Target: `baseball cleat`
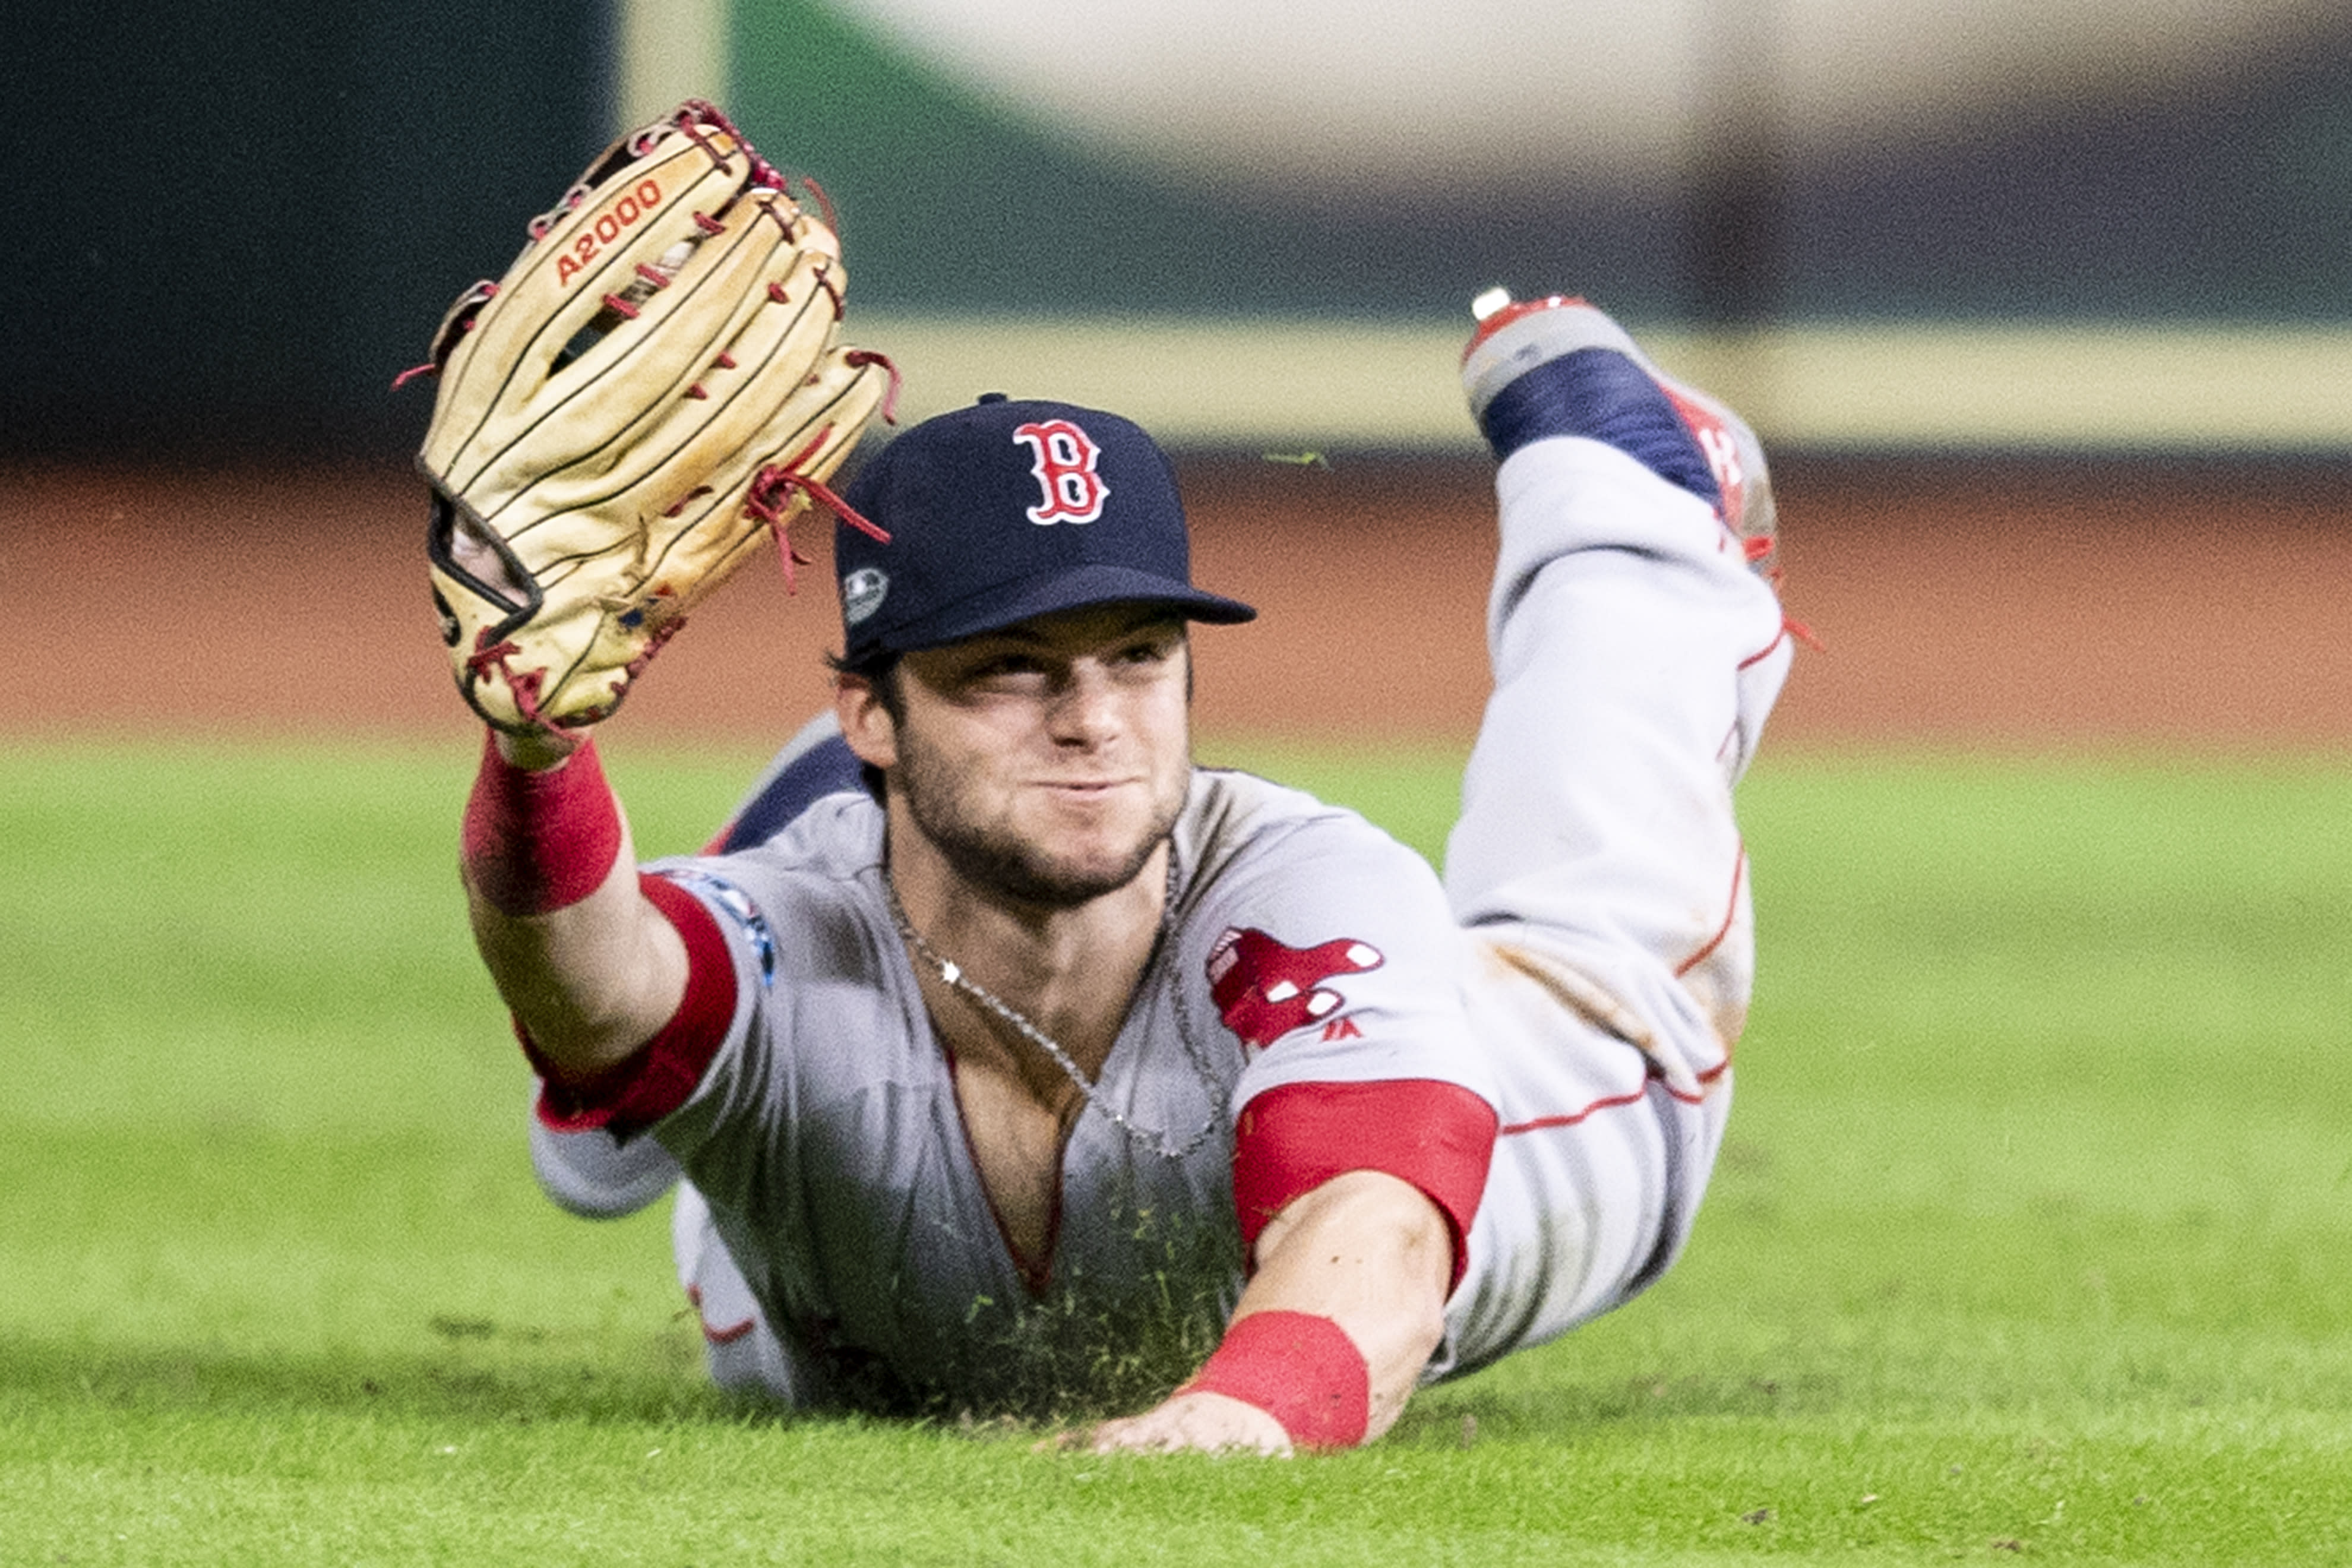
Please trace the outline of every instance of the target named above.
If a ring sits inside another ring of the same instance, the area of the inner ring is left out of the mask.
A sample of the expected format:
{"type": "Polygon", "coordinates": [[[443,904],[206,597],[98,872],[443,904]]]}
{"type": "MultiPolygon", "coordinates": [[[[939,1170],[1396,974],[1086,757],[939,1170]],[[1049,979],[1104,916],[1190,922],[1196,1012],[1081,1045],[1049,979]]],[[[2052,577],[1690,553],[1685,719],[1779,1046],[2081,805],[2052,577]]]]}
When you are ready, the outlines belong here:
{"type": "Polygon", "coordinates": [[[1471,412],[1498,461],[1536,439],[1577,436],[1602,441],[1712,505],[1759,572],[1773,577],[1775,511],[1764,455],[1751,428],[1717,399],[1666,377],[1612,319],[1580,297],[1556,295],[1516,303],[1498,287],[1477,295],[1471,308],[1478,324],[1464,353],[1461,373],[1471,412]]]}

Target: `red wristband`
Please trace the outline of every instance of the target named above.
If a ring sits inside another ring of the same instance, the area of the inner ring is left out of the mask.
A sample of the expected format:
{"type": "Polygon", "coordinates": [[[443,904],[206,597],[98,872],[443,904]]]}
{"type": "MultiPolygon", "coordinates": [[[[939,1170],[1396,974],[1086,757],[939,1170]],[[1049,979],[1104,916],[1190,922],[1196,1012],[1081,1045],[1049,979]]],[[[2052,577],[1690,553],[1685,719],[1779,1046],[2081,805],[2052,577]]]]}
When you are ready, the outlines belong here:
{"type": "Polygon", "coordinates": [[[495,733],[486,733],[486,750],[464,816],[461,856],[469,882],[490,905],[510,917],[545,914],[578,902],[604,884],[619,855],[624,832],[617,805],[602,771],[593,742],[583,744],[561,767],[534,773],[509,763],[498,752],[495,733]]]}
{"type": "Polygon", "coordinates": [[[1370,1419],[1369,1363],[1348,1333],[1330,1318],[1289,1310],[1265,1310],[1238,1319],[1229,1326],[1219,1347],[1178,1394],[1214,1393],[1247,1403],[1272,1415],[1297,1446],[1317,1449],[1349,1447],[1363,1441],[1370,1419]]]}

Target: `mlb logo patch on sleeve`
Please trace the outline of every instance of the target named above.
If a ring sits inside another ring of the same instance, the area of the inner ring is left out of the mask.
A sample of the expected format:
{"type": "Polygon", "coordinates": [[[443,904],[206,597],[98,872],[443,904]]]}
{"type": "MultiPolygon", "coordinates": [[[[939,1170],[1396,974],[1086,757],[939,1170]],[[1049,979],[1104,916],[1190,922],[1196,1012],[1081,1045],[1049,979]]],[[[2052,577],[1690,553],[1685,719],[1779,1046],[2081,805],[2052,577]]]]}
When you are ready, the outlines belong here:
{"type": "Polygon", "coordinates": [[[1219,936],[1206,966],[1213,995],[1223,1023],[1251,1049],[1264,1049],[1284,1036],[1308,1024],[1328,1019],[1326,1038],[1357,1037],[1359,1032],[1343,1019],[1333,1017],[1346,999],[1324,982],[1378,968],[1385,960],[1376,948],[1357,939],[1339,938],[1306,948],[1293,947],[1255,928],[1229,928],[1219,936]]]}
{"type": "Polygon", "coordinates": [[[772,986],[777,964],[777,943],[769,922],[748,894],[732,882],[704,871],[683,868],[666,868],[659,873],[671,881],[704,892],[707,901],[724,912],[742,931],[759,963],[762,983],[772,986]]]}

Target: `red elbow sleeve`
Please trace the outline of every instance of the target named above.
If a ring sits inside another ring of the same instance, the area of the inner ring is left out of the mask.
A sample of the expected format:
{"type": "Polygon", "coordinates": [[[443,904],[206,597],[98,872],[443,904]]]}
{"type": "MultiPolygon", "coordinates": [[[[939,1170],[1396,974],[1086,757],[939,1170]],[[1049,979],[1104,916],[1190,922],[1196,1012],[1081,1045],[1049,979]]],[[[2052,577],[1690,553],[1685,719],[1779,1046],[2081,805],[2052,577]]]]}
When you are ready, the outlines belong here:
{"type": "Polygon", "coordinates": [[[543,1124],[561,1132],[603,1126],[624,1137],[658,1122],[688,1100],[730,1033],[737,1003],[734,964],[716,921],[693,895],[663,878],[640,875],[640,890],[679,933],[688,954],[688,981],[675,1014],[652,1039],[619,1064],[590,1078],[567,1077],[517,1027],[524,1051],[545,1081],[537,1114],[543,1124]]]}
{"type": "Polygon", "coordinates": [[[1450,1284],[1458,1284],[1466,1264],[1466,1238],[1484,1191],[1498,1121],[1487,1101],[1461,1086],[1435,1080],[1295,1083],[1268,1089],[1246,1105],[1236,1126],[1234,1167],[1234,1196],[1244,1248],[1252,1247],[1267,1224],[1294,1199],[1351,1170],[1373,1170],[1393,1175],[1422,1191],[1444,1213],[1453,1234],[1454,1257],[1450,1284]]]}

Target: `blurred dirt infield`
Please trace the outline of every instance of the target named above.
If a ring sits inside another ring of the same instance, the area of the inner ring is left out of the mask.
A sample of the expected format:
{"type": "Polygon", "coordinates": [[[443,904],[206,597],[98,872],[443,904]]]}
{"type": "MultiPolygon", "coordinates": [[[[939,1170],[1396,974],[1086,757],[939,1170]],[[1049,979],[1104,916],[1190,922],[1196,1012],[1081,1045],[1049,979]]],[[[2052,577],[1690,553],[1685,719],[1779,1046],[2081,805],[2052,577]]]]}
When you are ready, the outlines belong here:
{"type": "MultiPolygon", "coordinates": [[[[2352,742],[2352,495],[2318,471],[1911,468],[1784,462],[1780,478],[1790,612],[1817,631],[1827,651],[1803,651],[1773,727],[1777,746],[1817,749],[1860,742],[2034,749],[2179,742],[2232,750],[2335,748],[2352,742]]],[[[421,487],[390,467],[297,471],[14,470],[0,491],[0,564],[16,611],[21,667],[0,702],[12,735],[407,733],[470,743],[470,721],[452,691],[423,581],[421,487]]],[[[1198,721],[1204,734],[1466,742],[1486,689],[1481,616],[1492,552],[1488,476],[1482,464],[1339,460],[1328,468],[1229,460],[1184,465],[1201,582],[1258,605],[1258,624],[1200,635],[1198,721]]],[[[629,734],[756,749],[781,738],[824,698],[821,657],[837,630],[824,529],[803,525],[801,592],[788,600],[771,557],[729,583],[653,667],[618,721],[629,734]]]]}

